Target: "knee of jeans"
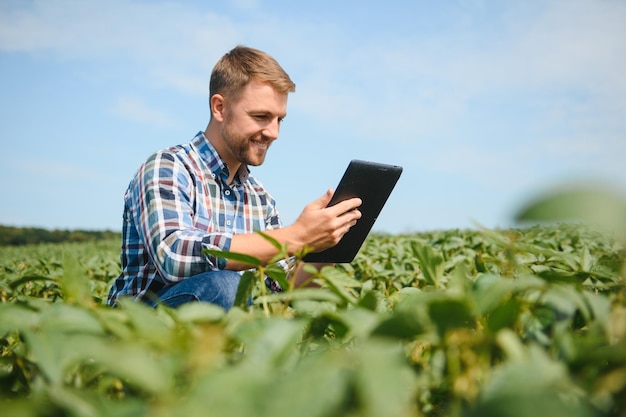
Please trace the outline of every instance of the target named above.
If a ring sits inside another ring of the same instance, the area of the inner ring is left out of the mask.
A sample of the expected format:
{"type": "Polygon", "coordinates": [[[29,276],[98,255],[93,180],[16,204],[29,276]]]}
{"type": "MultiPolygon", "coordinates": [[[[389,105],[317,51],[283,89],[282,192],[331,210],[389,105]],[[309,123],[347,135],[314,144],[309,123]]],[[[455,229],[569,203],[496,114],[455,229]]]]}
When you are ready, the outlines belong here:
{"type": "Polygon", "coordinates": [[[159,300],[157,303],[152,305],[154,307],[159,304],[164,304],[170,307],[175,308],[180,306],[180,305],[195,301],[199,301],[198,297],[194,294],[181,293],[170,297],[159,300]]]}
{"type": "Polygon", "coordinates": [[[205,301],[220,304],[227,306],[233,304],[236,295],[241,276],[238,272],[232,271],[220,271],[205,275],[196,280],[192,291],[200,301],[205,301]]]}
{"type": "Polygon", "coordinates": [[[219,288],[220,291],[226,295],[234,297],[235,296],[241,279],[241,275],[235,271],[222,271],[219,275],[219,283],[215,283],[219,288]]]}

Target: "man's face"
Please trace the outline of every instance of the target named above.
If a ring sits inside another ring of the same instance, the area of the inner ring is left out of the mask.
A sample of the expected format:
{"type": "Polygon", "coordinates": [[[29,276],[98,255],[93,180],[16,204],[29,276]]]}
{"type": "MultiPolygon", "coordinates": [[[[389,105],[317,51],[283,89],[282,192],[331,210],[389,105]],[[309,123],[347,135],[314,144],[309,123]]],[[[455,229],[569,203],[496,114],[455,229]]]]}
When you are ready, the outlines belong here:
{"type": "Polygon", "coordinates": [[[221,134],[228,155],[221,155],[228,165],[240,163],[253,166],[261,165],[264,161],[266,153],[272,142],[278,138],[281,120],[286,116],[287,94],[279,93],[267,83],[250,80],[236,101],[226,100],[224,107],[224,121],[222,125],[221,134]]]}

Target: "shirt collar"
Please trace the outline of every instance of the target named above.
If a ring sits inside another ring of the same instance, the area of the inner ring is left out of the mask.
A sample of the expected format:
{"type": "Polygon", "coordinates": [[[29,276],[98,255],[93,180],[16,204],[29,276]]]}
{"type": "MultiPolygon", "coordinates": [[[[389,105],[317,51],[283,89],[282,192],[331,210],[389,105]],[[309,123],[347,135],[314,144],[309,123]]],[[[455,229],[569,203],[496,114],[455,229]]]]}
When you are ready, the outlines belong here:
{"type": "MultiPolygon", "coordinates": [[[[209,140],[205,137],[204,132],[200,131],[196,135],[191,142],[192,146],[196,149],[202,159],[207,165],[214,179],[215,178],[221,178],[224,183],[227,182],[229,175],[229,169],[209,140]]],[[[244,183],[249,178],[249,170],[246,164],[241,164],[238,172],[235,178],[235,182],[238,178],[241,183],[244,183]]]]}

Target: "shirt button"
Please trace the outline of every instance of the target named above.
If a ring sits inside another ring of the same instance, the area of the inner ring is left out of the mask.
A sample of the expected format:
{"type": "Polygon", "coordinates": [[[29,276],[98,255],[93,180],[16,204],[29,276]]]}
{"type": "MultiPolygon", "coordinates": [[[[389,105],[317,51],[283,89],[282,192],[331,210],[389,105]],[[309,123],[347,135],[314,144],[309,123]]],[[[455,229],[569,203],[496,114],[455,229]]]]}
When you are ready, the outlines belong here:
{"type": "Polygon", "coordinates": [[[216,178],[216,174],[213,173],[212,176],[213,180],[214,179],[216,178]]]}
{"type": "Polygon", "coordinates": [[[231,220],[227,220],[226,223],[228,226],[231,226],[232,223],[231,220]]]}
{"type": "Polygon", "coordinates": [[[230,190],[225,190],[225,195],[228,195],[226,196],[230,195],[230,190]]]}

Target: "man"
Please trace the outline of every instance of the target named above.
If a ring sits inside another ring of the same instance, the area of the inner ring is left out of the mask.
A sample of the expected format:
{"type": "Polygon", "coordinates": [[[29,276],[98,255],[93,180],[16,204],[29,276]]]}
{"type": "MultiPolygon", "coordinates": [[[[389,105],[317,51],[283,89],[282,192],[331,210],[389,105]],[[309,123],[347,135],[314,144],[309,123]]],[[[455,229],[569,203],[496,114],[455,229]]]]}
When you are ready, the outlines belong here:
{"type": "MultiPolygon", "coordinates": [[[[199,132],[190,143],[156,152],[142,164],[126,191],[123,220],[122,273],[110,290],[108,303],[114,306],[118,298],[128,296],[143,300],[152,305],[163,303],[173,307],[192,301],[204,301],[214,303],[228,310],[233,304],[241,272],[250,265],[203,254],[205,248],[252,255],[267,264],[278,252],[276,248],[256,232],[261,231],[287,246],[290,256],[306,246],[318,251],[334,246],[362,215],[357,208],[362,202],[358,199],[351,199],[330,207],[325,207],[332,196],[331,190],[305,207],[293,225],[283,227],[273,198],[250,173],[248,167],[261,165],[271,144],[278,138],[280,125],[286,115],[288,93],[295,91],[295,85],[277,62],[264,52],[239,45],[222,57],[212,71],[210,82],[210,120],[204,132],[199,132]]],[[[301,267],[291,273],[297,284],[307,280],[307,274],[301,267]]]]}

